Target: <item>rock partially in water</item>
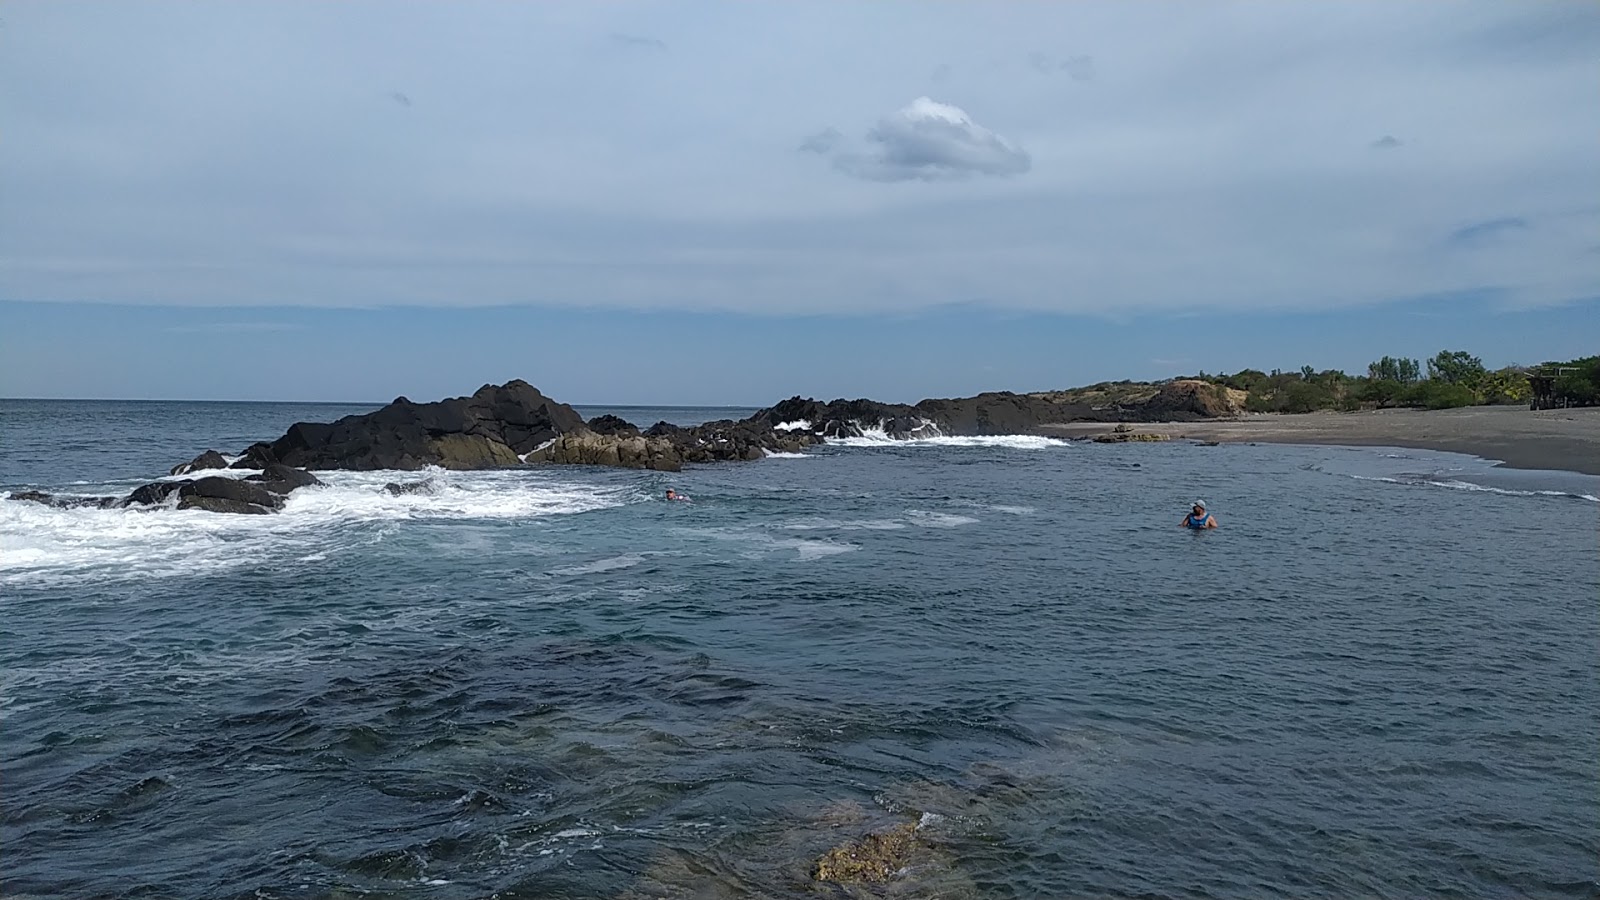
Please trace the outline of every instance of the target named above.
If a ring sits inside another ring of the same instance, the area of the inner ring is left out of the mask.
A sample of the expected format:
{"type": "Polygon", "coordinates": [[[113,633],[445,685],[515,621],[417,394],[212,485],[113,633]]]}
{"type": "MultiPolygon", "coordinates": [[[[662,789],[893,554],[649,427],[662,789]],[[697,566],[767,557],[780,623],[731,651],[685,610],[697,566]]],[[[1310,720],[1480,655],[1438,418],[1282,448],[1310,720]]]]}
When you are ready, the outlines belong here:
{"type": "Polygon", "coordinates": [[[607,466],[675,472],[681,470],[684,459],[672,440],[668,438],[621,434],[599,434],[585,430],[579,433],[564,435],[528,455],[526,461],[607,466]]]}
{"type": "Polygon", "coordinates": [[[284,506],[284,497],[260,485],[242,480],[216,476],[209,476],[182,485],[178,490],[180,509],[204,509],[217,512],[250,513],[276,511],[284,506]],[[259,510],[246,507],[260,507],[259,510]]]}
{"type": "Polygon", "coordinates": [[[164,503],[170,495],[193,482],[187,480],[175,482],[155,482],[147,484],[135,489],[120,505],[125,506],[150,506],[164,503]]]}
{"type": "Polygon", "coordinates": [[[181,496],[177,508],[181,510],[197,509],[217,513],[242,514],[271,514],[274,509],[261,505],[228,498],[196,495],[181,496]]]}
{"type": "Polygon", "coordinates": [[[11,500],[38,503],[57,509],[90,508],[112,508],[122,503],[121,499],[114,497],[60,497],[46,492],[32,490],[11,493],[7,498],[11,500]]]}
{"type": "Polygon", "coordinates": [[[279,463],[272,463],[265,467],[262,473],[245,477],[244,481],[257,483],[266,490],[275,494],[286,495],[301,487],[320,486],[325,484],[309,472],[279,463]]]}
{"type": "Polygon", "coordinates": [[[391,482],[384,485],[383,490],[393,496],[398,496],[414,494],[426,494],[434,492],[433,482],[427,481],[414,481],[412,482],[391,482]]]}
{"type": "Polygon", "coordinates": [[[174,476],[189,474],[196,471],[228,468],[227,460],[217,451],[213,450],[207,450],[189,462],[174,466],[168,473],[174,476]]]}
{"type": "Polygon", "coordinates": [[[909,867],[914,853],[920,846],[916,833],[917,823],[906,823],[885,831],[870,833],[859,839],[835,847],[818,860],[812,873],[815,880],[845,884],[886,882],[909,867]]]}
{"type": "Polygon", "coordinates": [[[264,463],[279,462],[296,467],[315,469],[379,470],[384,469],[415,470],[432,465],[457,471],[520,465],[522,455],[553,439],[583,428],[583,418],[569,406],[552,400],[524,381],[514,380],[504,385],[485,385],[471,396],[419,404],[402,397],[373,413],[346,417],[333,423],[297,423],[272,444],[251,446],[245,455],[264,463]]]}

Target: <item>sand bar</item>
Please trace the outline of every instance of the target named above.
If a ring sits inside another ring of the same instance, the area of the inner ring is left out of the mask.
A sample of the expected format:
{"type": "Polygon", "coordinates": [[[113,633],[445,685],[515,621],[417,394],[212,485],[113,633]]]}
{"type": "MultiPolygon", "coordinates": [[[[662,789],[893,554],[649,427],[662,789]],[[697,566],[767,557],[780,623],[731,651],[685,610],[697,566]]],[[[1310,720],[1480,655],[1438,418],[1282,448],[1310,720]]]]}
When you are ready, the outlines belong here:
{"type": "MultiPolygon", "coordinates": [[[[1131,426],[1136,432],[1164,433],[1173,437],[1207,441],[1398,447],[1463,453],[1500,461],[1510,468],[1560,470],[1600,475],[1600,408],[1532,411],[1524,407],[1495,406],[1434,411],[1401,409],[1352,412],[1323,412],[1299,415],[1259,414],[1239,418],[1180,423],[1136,423],[1131,426]]],[[[1047,433],[1064,437],[1088,437],[1108,432],[1115,426],[1101,423],[1075,423],[1044,428],[1047,433]]]]}

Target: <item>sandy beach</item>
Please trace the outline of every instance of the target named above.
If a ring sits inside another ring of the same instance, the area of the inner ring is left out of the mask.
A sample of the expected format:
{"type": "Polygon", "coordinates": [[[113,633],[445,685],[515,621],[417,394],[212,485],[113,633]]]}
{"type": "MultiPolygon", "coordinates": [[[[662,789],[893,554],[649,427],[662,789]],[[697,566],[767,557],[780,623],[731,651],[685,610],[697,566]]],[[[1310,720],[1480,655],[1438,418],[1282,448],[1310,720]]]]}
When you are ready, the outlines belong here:
{"type": "MultiPolygon", "coordinates": [[[[1235,419],[1180,423],[1144,423],[1131,426],[1137,432],[1162,433],[1177,439],[1232,442],[1256,442],[1414,448],[1464,453],[1499,461],[1511,468],[1573,471],[1600,475],[1600,408],[1531,411],[1523,407],[1474,407],[1439,411],[1396,409],[1346,413],[1328,412],[1294,415],[1261,414],[1235,419]]],[[[1076,423],[1046,427],[1046,432],[1065,437],[1087,437],[1108,432],[1115,426],[1101,423],[1076,423]]]]}

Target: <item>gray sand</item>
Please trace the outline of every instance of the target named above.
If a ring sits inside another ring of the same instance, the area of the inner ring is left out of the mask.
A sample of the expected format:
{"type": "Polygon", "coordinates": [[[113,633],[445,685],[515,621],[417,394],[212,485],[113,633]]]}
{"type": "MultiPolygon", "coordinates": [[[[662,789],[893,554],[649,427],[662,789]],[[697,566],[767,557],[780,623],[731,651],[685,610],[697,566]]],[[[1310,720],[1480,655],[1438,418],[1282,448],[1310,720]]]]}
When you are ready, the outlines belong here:
{"type": "MultiPolygon", "coordinates": [[[[1167,434],[1173,437],[1212,441],[1398,447],[1463,453],[1500,461],[1510,468],[1564,470],[1600,475],[1600,407],[1532,412],[1525,407],[1474,407],[1437,411],[1395,409],[1347,413],[1327,412],[1298,415],[1252,415],[1237,419],[1181,423],[1148,423],[1132,425],[1135,431],[1167,434]]],[[[1111,431],[1112,424],[1077,423],[1046,427],[1045,432],[1064,437],[1086,437],[1111,431]]]]}

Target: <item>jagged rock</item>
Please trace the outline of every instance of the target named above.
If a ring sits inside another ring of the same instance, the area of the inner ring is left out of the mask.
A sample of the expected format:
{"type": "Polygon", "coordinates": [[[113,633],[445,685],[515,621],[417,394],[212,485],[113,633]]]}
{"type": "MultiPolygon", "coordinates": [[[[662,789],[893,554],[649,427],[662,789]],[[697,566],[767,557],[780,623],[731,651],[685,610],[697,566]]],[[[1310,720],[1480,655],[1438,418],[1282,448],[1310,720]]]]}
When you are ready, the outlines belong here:
{"type": "Polygon", "coordinates": [[[113,508],[122,502],[120,498],[112,497],[61,497],[45,492],[30,490],[31,491],[13,492],[7,498],[11,500],[39,503],[56,509],[67,509],[88,507],[99,508],[113,508]]]}
{"type": "Polygon", "coordinates": [[[639,434],[639,429],[631,423],[619,417],[609,414],[596,417],[588,421],[587,428],[594,433],[604,435],[635,435],[639,434]]]}
{"type": "Polygon", "coordinates": [[[239,469],[264,469],[278,462],[270,444],[266,442],[258,442],[245,449],[241,456],[230,468],[239,469]]]}
{"type": "Polygon", "coordinates": [[[164,503],[169,496],[193,482],[187,480],[174,482],[155,482],[147,484],[135,489],[127,498],[122,501],[122,506],[143,505],[155,505],[164,503]]]}
{"type": "Polygon", "coordinates": [[[172,476],[183,475],[202,470],[217,469],[224,469],[228,467],[226,459],[218,452],[214,450],[207,450],[189,462],[174,467],[168,472],[172,476]]]}
{"type": "Polygon", "coordinates": [[[223,508],[217,504],[202,504],[197,501],[185,505],[185,501],[195,498],[232,501],[238,504],[259,506],[271,510],[281,509],[284,504],[284,498],[258,484],[236,479],[217,476],[208,476],[183,485],[179,489],[179,508],[204,508],[222,512],[240,512],[247,511],[235,508],[223,508]]]}
{"type": "Polygon", "coordinates": [[[502,386],[485,385],[471,396],[418,405],[403,397],[370,414],[346,417],[333,423],[298,423],[260,452],[277,462],[308,469],[388,469],[415,470],[432,464],[449,469],[475,469],[519,465],[520,456],[559,436],[583,428],[583,419],[572,407],[552,401],[526,382],[516,379],[502,386]]]}
{"type": "Polygon", "coordinates": [[[413,494],[432,493],[434,489],[432,483],[428,481],[416,481],[399,483],[391,482],[384,485],[383,489],[388,493],[394,496],[413,494]]]}
{"type": "Polygon", "coordinates": [[[661,471],[679,471],[684,461],[673,441],[667,438],[632,435],[606,435],[585,431],[580,433],[564,435],[529,455],[527,461],[653,469],[661,471]]]}
{"type": "Polygon", "coordinates": [[[181,497],[178,504],[179,510],[197,509],[211,512],[235,514],[269,514],[274,510],[262,505],[224,497],[192,495],[181,497]]]}
{"type": "Polygon", "coordinates": [[[287,466],[280,463],[268,464],[262,473],[245,477],[244,481],[257,483],[266,490],[275,494],[286,495],[301,487],[322,486],[323,482],[307,471],[287,466]]]}
{"type": "Polygon", "coordinates": [[[814,880],[845,884],[886,882],[909,866],[913,854],[919,845],[916,835],[916,823],[906,823],[886,831],[868,834],[861,839],[835,847],[818,860],[812,872],[814,880]]]}

